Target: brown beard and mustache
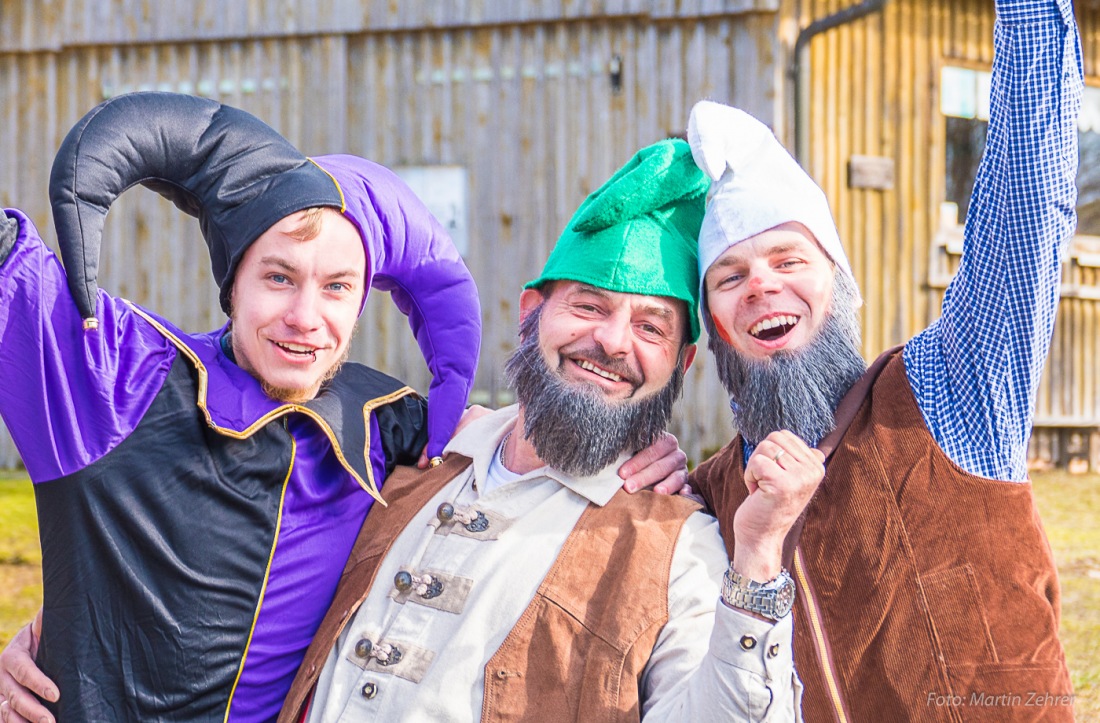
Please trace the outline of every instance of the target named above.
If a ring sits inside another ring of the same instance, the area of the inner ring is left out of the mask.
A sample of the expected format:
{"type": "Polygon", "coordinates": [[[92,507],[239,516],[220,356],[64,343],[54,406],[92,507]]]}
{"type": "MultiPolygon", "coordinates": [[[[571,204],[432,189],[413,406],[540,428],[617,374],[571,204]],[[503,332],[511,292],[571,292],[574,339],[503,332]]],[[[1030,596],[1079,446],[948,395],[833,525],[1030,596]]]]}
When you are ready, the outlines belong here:
{"type": "Polygon", "coordinates": [[[867,368],[861,354],[859,318],[854,303],[858,296],[854,282],[844,274],[836,273],[834,277],[834,294],[826,319],[818,333],[802,348],[792,352],[780,351],[765,359],[752,359],[739,354],[715,333],[712,320],[703,314],[709,335],[708,348],[713,352],[719,377],[730,396],[734,424],[745,440],[754,446],[775,430],[789,430],[813,446],[835,427],[834,414],[839,401],[867,368]]]}
{"type": "MultiPolygon", "coordinates": [[[[262,391],[270,398],[276,401],[288,404],[300,404],[315,398],[316,393],[305,389],[275,386],[261,377],[242,357],[233,345],[232,324],[221,341],[221,348],[232,361],[243,369],[260,383],[262,391]]],[[[348,359],[350,354],[350,344],[322,377],[318,391],[323,388],[325,384],[334,378],[348,359]]]]}
{"type": "Polygon", "coordinates": [[[277,401],[290,404],[301,404],[314,398],[326,384],[335,377],[349,357],[350,351],[350,345],[335,363],[325,372],[320,381],[317,391],[286,387],[281,387],[270,384],[253,372],[249,372],[260,382],[262,389],[266,395],[277,401]]]}
{"type": "MultiPolygon", "coordinates": [[[[670,380],[662,389],[642,399],[616,402],[608,401],[600,390],[586,384],[569,383],[558,371],[549,368],[539,348],[538,328],[541,311],[539,306],[521,324],[521,343],[508,359],[505,368],[507,382],[524,408],[524,434],[544,463],[562,472],[575,476],[591,476],[615,461],[621,453],[637,451],[651,444],[667,426],[675,402],[682,392],[684,375],[682,362],[683,350],[670,380]]],[[[614,369],[617,363],[597,345],[584,353],[587,358],[599,365],[614,369]]]]}

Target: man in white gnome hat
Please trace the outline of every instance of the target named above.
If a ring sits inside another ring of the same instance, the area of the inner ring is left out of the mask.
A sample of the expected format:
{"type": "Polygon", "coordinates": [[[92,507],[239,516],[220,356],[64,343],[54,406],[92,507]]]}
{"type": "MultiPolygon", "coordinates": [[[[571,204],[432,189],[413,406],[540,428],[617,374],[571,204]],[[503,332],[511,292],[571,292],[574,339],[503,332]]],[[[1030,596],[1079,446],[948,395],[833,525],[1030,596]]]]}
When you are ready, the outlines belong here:
{"type": "MultiPolygon", "coordinates": [[[[756,495],[756,469],[784,468],[794,460],[776,441],[777,430],[790,430],[828,455],[827,474],[798,524],[784,540],[775,539],[797,581],[795,661],[805,685],[804,710],[807,720],[961,720],[968,712],[935,700],[972,702],[972,694],[1007,694],[1013,720],[1039,714],[1024,706],[1031,691],[1055,702],[1040,712],[1051,719],[1072,719],[1071,688],[1058,631],[1059,591],[1056,572],[1027,481],[1025,459],[1036,389],[1050,340],[1059,296],[1060,251],[1075,230],[1076,119],[1082,82],[1078,38],[1070,0],[998,0],[989,136],[967,220],[963,261],[945,296],[943,316],[900,349],[889,351],[866,371],[859,351],[859,294],[824,195],[762,124],[739,110],[705,101],[694,107],[688,130],[694,158],[713,180],[700,238],[703,308],[720,377],[729,392],[738,436],[690,478],[729,533],[740,508],[756,495]]],[[[769,589],[790,580],[785,569],[772,580],[729,575],[728,586],[769,589]]],[[[732,558],[734,535],[724,534],[732,558]]]]}

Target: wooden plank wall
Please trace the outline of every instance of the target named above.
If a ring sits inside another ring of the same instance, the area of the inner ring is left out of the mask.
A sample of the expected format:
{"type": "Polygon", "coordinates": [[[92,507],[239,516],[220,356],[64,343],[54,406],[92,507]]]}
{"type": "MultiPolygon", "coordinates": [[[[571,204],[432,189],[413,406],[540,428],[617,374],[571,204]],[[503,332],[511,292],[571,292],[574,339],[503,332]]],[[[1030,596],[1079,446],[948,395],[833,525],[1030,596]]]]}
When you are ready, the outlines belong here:
{"type": "MultiPolygon", "coordinates": [[[[21,4],[4,1],[0,40],[0,149],[0,203],[26,209],[48,240],[53,234],[46,193],[50,161],[65,132],[86,111],[107,96],[142,88],[198,93],[246,109],[262,117],[309,154],[351,151],[390,166],[452,164],[468,169],[470,250],[466,259],[481,289],[485,331],[476,398],[494,405],[510,401],[500,379],[503,363],[515,340],[516,302],[522,283],[537,275],[551,246],[576,206],[640,146],[684,130],[690,104],[704,97],[735,103],[770,121],[775,95],[775,13],[755,11],[769,3],[705,0],[679,3],[655,4],[666,16],[646,14],[647,3],[604,3],[622,15],[592,15],[589,3],[561,2],[561,13],[578,18],[377,31],[297,32],[307,15],[270,16],[267,2],[115,2],[135,13],[123,21],[101,11],[102,2],[46,2],[58,15],[40,27],[11,11],[21,4]],[[623,58],[623,90],[613,92],[606,69],[613,54],[623,58]],[[259,23],[271,36],[232,37],[249,23],[259,23]],[[215,40],[175,39],[189,31],[226,36],[215,40]],[[141,33],[170,38],[148,42],[141,33]]],[[[197,225],[154,194],[141,189],[126,193],[112,208],[104,238],[101,286],[169,316],[187,330],[212,329],[223,322],[197,225]]],[[[352,356],[426,389],[429,377],[404,320],[381,293],[369,299],[352,356]]],[[[701,354],[689,375],[675,431],[694,460],[730,439],[729,413],[706,354],[701,354]]],[[[542,2],[468,2],[495,19],[545,12],[542,2]]],[[[451,3],[366,3],[371,8],[418,6],[425,12],[451,3]]],[[[360,4],[329,0],[330,21],[360,4]]],[[[0,433],[0,467],[15,460],[10,442],[0,433]]],[[[403,14],[385,20],[394,26],[414,22],[403,14]]],[[[416,20],[423,25],[447,25],[443,17],[416,20]]]]}
{"type": "MultiPolygon", "coordinates": [[[[944,287],[958,260],[958,248],[939,232],[939,204],[945,197],[945,124],[939,111],[940,69],[945,63],[988,70],[992,65],[993,0],[893,0],[879,13],[823,33],[811,41],[804,65],[809,102],[806,118],[809,147],[804,160],[829,197],[866,302],[864,313],[864,351],[868,358],[911,337],[938,316],[944,287]],[[848,188],[847,160],[855,154],[887,157],[895,162],[895,187],[889,191],[848,188]]],[[[1040,388],[1031,456],[1036,463],[1064,463],[1072,456],[1092,456],[1092,465],[1100,465],[1100,388],[1100,283],[1094,239],[1080,238],[1073,244],[1064,272],[1063,298],[1051,351],[1040,388]]],[[[1100,16],[1094,3],[1077,4],[1089,83],[1099,83],[1100,16]]],[[[855,3],[849,0],[795,0],[788,5],[801,27],[855,3]]]]}
{"type": "Polygon", "coordinates": [[[436,29],[630,17],[665,19],[736,15],[753,12],[772,12],[778,7],[779,0],[533,0],[355,0],[101,0],[0,0],[4,23],[0,24],[0,49],[30,51],[82,45],[118,45],[331,34],[341,35],[369,32],[436,29]]]}
{"type": "MultiPolygon", "coordinates": [[[[682,130],[691,102],[704,96],[741,105],[792,138],[786,70],[797,29],[854,3],[850,0],[609,0],[605,2],[501,0],[430,1],[324,0],[167,2],[147,0],[0,0],[0,157],[0,203],[24,207],[51,238],[45,190],[50,158],[68,127],[104,96],[135,89],[168,89],[213,97],[257,113],[309,153],[352,151],[391,166],[453,164],[468,168],[471,242],[467,260],[481,288],[486,332],[477,398],[494,403],[507,401],[499,371],[514,340],[515,299],[521,283],[535,275],[570,211],[638,146],[682,130]],[[612,93],[605,69],[613,54],[623,57],[624,89],[612,93]]],[[[907,339],[938,315],[942,278],[958,260],[937,235],[939,202],[944,196],[944,126],[938,110],[939,70],[944,62],[988,68],[992,53],[992,0],[891,0],[883,12],[824,33],[812,42],[806,55],[808,167],[828,193],[865,298],[865,352],[868,357],[907,339]],[[887,192],[847,189],[847,161],[854,153],[894,159],[896,186],[887,192]]],[[[141,191],[125,195],[111,212],[104,248],[104,287],[177,318],[186,329],[209,329],[222,321],[195,225],[153,194],[141,191]]],[[[1095,429],[1100,422],[1100,343],[1096,256],[1081,242],[1066,270],[1066,295],[1038,404],[1037,457],[1063,458],[1068,438],[1047,428],[1095,429]]],[[[383,298],[371,298],[353,354],[424,389],[428,376],[401,318],[383,298]]],[[[689,376],[677,430],[694,460],[730,435],[723,397],[702,353],[689,376]]],[[[1078,3],[1088,76],[1100,74],[1100,16],[1095,3],[1078,3]]],[[[15,459],[7,437],[0,432],[0,466],[15,459]]]]}

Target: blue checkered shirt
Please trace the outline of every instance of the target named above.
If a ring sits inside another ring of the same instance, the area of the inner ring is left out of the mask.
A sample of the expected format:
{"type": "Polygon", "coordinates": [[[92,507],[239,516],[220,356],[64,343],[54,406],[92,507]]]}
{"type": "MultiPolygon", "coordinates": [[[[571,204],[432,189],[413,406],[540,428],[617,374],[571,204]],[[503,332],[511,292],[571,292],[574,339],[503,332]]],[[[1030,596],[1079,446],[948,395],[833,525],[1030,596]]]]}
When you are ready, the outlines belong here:
{"type": "Polygon", "coordinates": [[[964,249],[960,269],[946,291],[941,318],[904,346],[906,373],[929,430],[943,451],[965,471],[988,478],[1018,481],[1026,479],[1026,453],[1038,383],[1051,339],[1060,290],[1061,258],[1075,230],[1076,173],[1078,160],[1076,121],[1082,85],[1080,46],[1070,0],[998,0],[990,118],[986,148],[979,169],[965,225],[964,249]]]}

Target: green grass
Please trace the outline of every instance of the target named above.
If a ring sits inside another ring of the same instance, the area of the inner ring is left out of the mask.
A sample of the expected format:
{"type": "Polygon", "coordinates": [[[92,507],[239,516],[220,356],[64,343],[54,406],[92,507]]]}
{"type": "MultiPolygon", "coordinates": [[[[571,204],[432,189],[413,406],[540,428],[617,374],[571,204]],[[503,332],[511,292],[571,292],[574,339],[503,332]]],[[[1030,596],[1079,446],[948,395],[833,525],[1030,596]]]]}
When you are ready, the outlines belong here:
{"type": "Polygon", "coordinates": [[[1054,471],[1035,476],[1035,490],[1038,506],[1058,565],[1062,594],[1061,638],[1065,648],[1076,695],[1075,706],[1078,720],[1100,720],[1100,475],[1072,476],[1064,472],[1054,471]]]}
{"type": "MultiPolygon", "coordinates": [[[[1035,490],[1039,506],[1060,572],[1062,592],[1062,636],[1076,692],[1076,712],[1079,720],[1100,720],[1100,475],[1071,476],[1063,472],[1050,472],[1035,476],[1035,490]]],[[[40,552],[33,491],[25,476],[0,472],[0,645],[4,644],[36,611],[41,602],[40,552]]]]}
{"type": "Polygon", "coordinates": [[[4,645],[19,628],[28,621],[41,604],[41,556],[32,486],[24,475],[0,472],[0,646],[4,645]]]}

